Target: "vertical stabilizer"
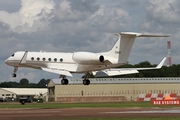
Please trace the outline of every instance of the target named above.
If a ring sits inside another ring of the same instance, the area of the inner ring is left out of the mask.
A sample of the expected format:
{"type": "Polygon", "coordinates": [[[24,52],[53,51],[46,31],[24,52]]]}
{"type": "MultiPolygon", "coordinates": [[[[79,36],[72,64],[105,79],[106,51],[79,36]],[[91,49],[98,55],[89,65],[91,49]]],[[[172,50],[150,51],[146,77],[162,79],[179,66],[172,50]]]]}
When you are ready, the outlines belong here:
{"type": "Polygon", "coordinates": [[[122,32],[114,35],[117,35],[119,37],[117,41],[110,51],[106,52],[107,53],[103,54],[113,58],[118,59],[118,63],[128,63],[128,60],[132,47],[134,43],[135,38],[138,37],[170,37],[166,35],[155,35],[143,34],[139,33],[127,32],[122,32]]]}
{"type": "Polygon", "coordinates": [[[134,41],[136,37],[136,34],[118,33],[120,34],[114,34],[117,35],[119,37],[117,41],[110,51],[106,54],[110,57],[112,57],[118,59],[118,63],[127,63],[128,58],[131,50],[132,48],[133,43],[134,45],[134,41]]]}

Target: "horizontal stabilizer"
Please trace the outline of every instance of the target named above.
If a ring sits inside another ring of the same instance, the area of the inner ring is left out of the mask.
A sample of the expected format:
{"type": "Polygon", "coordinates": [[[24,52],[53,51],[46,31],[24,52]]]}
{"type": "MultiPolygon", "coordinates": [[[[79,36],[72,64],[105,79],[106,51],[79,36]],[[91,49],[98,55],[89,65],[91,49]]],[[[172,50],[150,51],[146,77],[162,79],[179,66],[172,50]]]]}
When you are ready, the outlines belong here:
{"type": "Polygon", "coordinates": [[[118,34],[114,34],[116,35],[127,36],[142,37],[171,37],[169,35],[165,35],[151,34],[144,34],[140,33],[128,32],[122,32],[118,34]]]}
{"type": "Polygon", "coordinates": [[[68,76],[74,77],[73,76],[69,71],[61,69],[53,68],[40,68],[43,70],[49,72],[58,74],[68,76]]]}

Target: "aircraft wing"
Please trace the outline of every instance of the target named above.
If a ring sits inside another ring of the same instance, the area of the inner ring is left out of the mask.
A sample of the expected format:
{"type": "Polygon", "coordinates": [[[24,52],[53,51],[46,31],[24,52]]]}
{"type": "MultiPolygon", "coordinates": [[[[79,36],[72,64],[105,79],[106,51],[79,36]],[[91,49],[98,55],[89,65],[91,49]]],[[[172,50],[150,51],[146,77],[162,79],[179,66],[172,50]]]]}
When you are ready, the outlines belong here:
{"type": "Polygon", "coordinates": [[[166,59],[166,57],[164,57],[161,62],[156,66],[158,67],[143,68],[123,68],[111,69],[107,69],[100,71],[96,71],[92,72],[95,77],[110,76],[123,75],[128,74],[132,74],[139,73],[138,69],[139,70],[147,70],[156,69],[160,69],[163,65],[166,59]]]}
{"type": "Polygon", "coordinates": [[[74,77],[73,76],[69,71],[61,69],[53,68],[40,68],[43,70],[47,72],[55,73],[58,74],[68,76],[74,77]]]}
{"type": "Polygon", "coordinates": [[[68,76],[73,77],[73,75],[69,72],[70,70],[66,68],[75,68],[72,66],[67,66],[63,64],[62,66],[62,64],[54,63],[48,63],[50,64],[46,64],[48,65],[46,66],[41,67],[41,69],[47,72],[55,73],[56,74],[68,76]]]}

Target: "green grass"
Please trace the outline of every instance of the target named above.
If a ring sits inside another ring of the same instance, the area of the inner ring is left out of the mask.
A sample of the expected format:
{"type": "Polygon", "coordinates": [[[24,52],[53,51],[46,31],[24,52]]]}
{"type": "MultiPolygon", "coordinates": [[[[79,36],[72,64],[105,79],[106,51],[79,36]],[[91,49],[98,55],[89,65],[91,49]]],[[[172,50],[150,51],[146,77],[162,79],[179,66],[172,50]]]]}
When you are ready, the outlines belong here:
{"type": "Polygon", "coordinates": [[[21,105],[21,104],[17,102],[15,103],[7,102],[3,102],[5,103],[0,103],[0,108],[38,108],[45,109],[62,108],[90,108],[88,107],[95,108],[101,107],[114,108],[122,108],[139,107],[147,108],[154,107],[162,107],[166,108],[173,107],[180,107],[180,106],[175,105],[169,106],[153,106],[151,102],[122,102],[106,103],[63,103],[53,102],[37,103],[26,103],[25,105],[21,105]]]}

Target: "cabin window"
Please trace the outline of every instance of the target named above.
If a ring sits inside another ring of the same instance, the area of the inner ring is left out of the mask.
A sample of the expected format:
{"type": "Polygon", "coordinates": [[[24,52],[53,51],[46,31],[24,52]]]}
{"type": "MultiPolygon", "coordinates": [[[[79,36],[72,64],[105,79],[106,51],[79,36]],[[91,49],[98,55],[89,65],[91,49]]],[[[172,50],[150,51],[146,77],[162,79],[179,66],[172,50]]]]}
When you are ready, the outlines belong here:
{"type": "Polygon", "coordinates": [[[61,62],[64,60],[61,58],[60,61],[61,62]]]}
{"type": "Polygon", "coordinates": [[[47,59],[43,58],[43,62],[44,61],[47,59]]]}
{"type": "Polygon", "coordinates": [[[55,63],[57,60],[57,58],[54,58],[55,63]]]}
{"type": "Polygon", "coordinates": [[[32,62],[34,59],[34,57],[31,57],[32,62]]]}
{"type": "Polygon", "coordinates": [[[51,61],[51,58],[47,59],[50,61],[51,61]]]}
{"type": "Polygon", "coordinates": [[[38,56],[37,60],[39,61],[40,59],[38,56]]]}

